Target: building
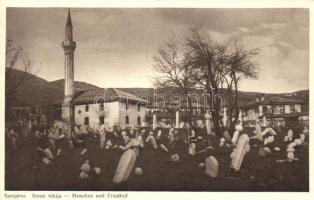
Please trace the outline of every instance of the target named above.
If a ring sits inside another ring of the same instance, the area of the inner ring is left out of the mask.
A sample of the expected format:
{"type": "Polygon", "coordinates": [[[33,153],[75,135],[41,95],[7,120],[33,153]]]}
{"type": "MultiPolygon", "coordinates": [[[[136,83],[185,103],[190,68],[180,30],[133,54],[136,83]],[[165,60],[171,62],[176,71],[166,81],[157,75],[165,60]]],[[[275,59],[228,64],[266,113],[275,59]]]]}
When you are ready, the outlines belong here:
{"type": "Polygon", "coordinates": [[[145,120],[148,124],[152,124],[153,120],[153,115],[156,115],[157,121],[173,125],[175,122],[176,111],[179,111],[180,117],[180,121],[188,122],[190,112],[191,110],[191,119],[196,120],[204,117],[205,111],[204,103],[203,90],[199,89],[190,89],[189,93],[191,104],[187,103],[187,96],[181,90],[176,87],[170,87],[160,88],[120,88],[124,91],[139,97],[143,97],[147,102],[145,111],[145,120]]]}
{"type": "Polygon", "coordinates": [[[105,124],[108,126],[112,126],[117,125],[126,127],[137,126],[141,126],[145,119],[145,108],[141,100],[133,95],[124,92],[118,89],[113,88],[104,89],[90,90],[84,91],[73,99],[75,125],[87,125],[91,127],[97,127],[101,124],[105,124]]]}
{"type": "Polygon", "coordinates": [[[256,97],[256,101],[250,103],[246,105],[244,105],[240,108],[242,112],[243,118],[248,121],[254,122],[257,119],[261,119],[265,120],[266,118],[267,123],[270,123],[276,126],[280,125],[285,126],[289,123],[302,122],[308,125],[308,105],[307,101],[276,96],[266,96],[264,95],[260,97],[256,97]]]}
{"type": "Polygon", "coordinates": [[[69,124],[73,127],[73,125],[81,125],[90,126],[91,128],[95,128],[103,124],[110,126],[118,125],[123,126],[140,126],[144,120],[145,114],[144,108],[141,104],[142,100],[135,96],[117,89],[111,88],[107,89],[87,90],[74,93],[74,51],[76,47],[76,44],[73,40],[73,29],[70,12],[68,9],[68,16],[66,21],[65,34],[65,40],[62,44],[65,54],[65,71],[64,92],[64,96],[61,108],[61,119],[69,124]]]}

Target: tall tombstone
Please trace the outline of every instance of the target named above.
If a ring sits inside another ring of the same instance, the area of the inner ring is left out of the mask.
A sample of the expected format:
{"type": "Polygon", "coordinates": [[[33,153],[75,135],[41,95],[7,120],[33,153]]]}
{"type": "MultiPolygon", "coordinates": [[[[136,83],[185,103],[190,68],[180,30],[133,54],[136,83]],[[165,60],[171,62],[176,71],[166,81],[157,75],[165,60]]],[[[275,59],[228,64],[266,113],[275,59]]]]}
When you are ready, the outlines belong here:
{"type": "Polygon", "coordinates": [[[223,126],[226,127],[227,123],[227,109],[225,106],[223,113],[223,126]]]}
{"type": "Polygon", "coordinates": [[[105,145],[106,139],[106,134],[105,130],[101,130],[100,133],[100,138],[99,136],[100,142],[100,149],[103,149],[105,145]]]}
{"type": "Polygon", "coordinates": [[[232,143],[235,144],[237,143],[239,136],[239,132],[240,134],[239,130],[236,130],[233,135],[232,139],[232,143]]]}
{"type": "Polygon", "coordinates": [[[258,137],[258,138],[261,142],[263,139],[261,127],[258,118],[256,121],[255,127],[256,133],[258,137]]]}
{"type": "Polygon", "coordinates": [[[176,119],[175,128],[179,128],[179,111],[176,111],[176,119]]]}
{"type": "Polygon", "coordinates": [[[240,110],[239,110],[239,114],[238,121],[240,121],[241,126],[243,121],[242,115],[242,111],[240,110]]]}
{"type": "Polygon", "coordinates": [[[212,130],[211,119],[211,115],[208,110],[207,110],[205,114],[205,120],[206,126],[207,134],[210,135],[212,134],[212,130]]]}
{"type": "Polygon", "coordinates": [[[241,167],[242,163],[243,160],[246,153],[249,152],[250,148],[249,143],[249,138],[247,134],[244,134],[240,136],[237,144],[235,149],[233,151],[231,155],[232,160],[231,163],[231,169],[232,167],[235,171],[239,171],[241,167]]]}
{"type": "Polygon", "coordinates": [[[235,131],[232,138],[232,142],[233,144],[237,144],[238,139],[241,131],[243,131],[242,121],[238,121],[236,125],[235,126],[235,131]]]}
{"type": "Polygon", "coordinates": [[[266,116],[263,116],[263,126],[266,127],[267,125],[267,123],[266,116]]]}
{"type": "Polygon", "coordinates": [[[157,115],[154,111],[153,116],[153,130],[155,130],[157,126],[157,115]]]}

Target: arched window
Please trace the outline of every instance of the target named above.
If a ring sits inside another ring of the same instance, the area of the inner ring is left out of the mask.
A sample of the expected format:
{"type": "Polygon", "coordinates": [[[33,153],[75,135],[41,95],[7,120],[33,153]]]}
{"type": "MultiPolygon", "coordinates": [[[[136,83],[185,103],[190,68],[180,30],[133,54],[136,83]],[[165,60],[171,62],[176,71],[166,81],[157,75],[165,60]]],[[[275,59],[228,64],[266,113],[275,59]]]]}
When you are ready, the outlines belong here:
{"type": "Polygon", "coordinates": [[[84,120],[84,125],[89,125],[89,117],[85,117],[84,120]]]}
{"type": "Polygon", "coordinates": [[[100,103],[99,106],[99,110],[102,111],[104,110],[104,103],[100,103]]]}
{"type": "Polygon", "coordinates": [[[104,116],[100,116],[99,118],[99,122],[102,126],[104,123],[104,116]]]}
{"type": "Polygon", "coordinates": [[[138,116],[137,119],[137,125],[139,125],[140,127],[141,123],[141,117],[138,116]]]}
{"type": "Polygon", "coordinates": [[[125,119],[125,124],[129,124],[129,116],[126,116],[125,119]]]}
{"type": "Polygon", "coordinates": [[[89,105],[85,105],[85,112],[88,112],[89,110],[89,105]]]}

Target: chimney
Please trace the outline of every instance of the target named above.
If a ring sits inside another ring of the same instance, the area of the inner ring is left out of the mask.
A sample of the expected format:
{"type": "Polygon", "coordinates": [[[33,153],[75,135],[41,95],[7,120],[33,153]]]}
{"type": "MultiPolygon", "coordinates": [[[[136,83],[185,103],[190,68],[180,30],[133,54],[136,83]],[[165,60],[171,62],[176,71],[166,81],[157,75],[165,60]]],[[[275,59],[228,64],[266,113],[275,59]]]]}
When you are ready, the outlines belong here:
{"type": "Polygon", "coordinates": [[[256,96],[256,102],[259,102],[260,101],[260,97],[258,96],[256,96]]]}

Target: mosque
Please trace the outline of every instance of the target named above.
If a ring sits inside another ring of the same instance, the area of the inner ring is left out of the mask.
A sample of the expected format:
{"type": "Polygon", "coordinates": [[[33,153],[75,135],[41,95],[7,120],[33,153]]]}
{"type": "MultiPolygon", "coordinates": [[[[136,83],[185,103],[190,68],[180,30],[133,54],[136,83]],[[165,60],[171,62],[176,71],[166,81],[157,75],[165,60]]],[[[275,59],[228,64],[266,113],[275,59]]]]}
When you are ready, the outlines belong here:
{"type": "Polygon", "coordinates": [[[64,98],[61,107],[61,119],[71,125],[88,125],[92,127],[98,126],[100,124],[106,124],[109,126],[118,125],[127,127],[128,126],[139,126],[144,122],[145,114],[145,107],[141,103],[141,99],[136,97],[136,96],[115,88],[88,90],[84,90],[75,95],[74,88],[74,52],[76,48],[76,43],[73,39],[73,28],[70,11],[69,9],[66,22],[65,33],[65,39],[62,43],[62,48],[64,49],[65,59],[65,64],[64,69],[65,73],[64,82],[64,98]]]}

